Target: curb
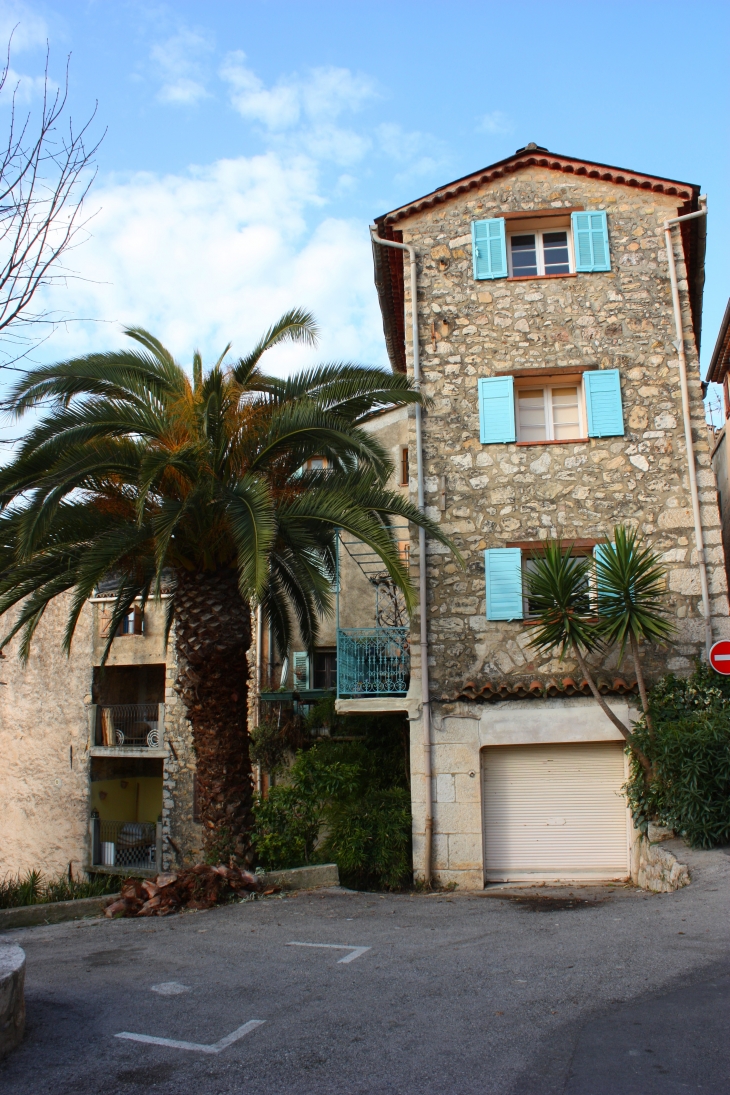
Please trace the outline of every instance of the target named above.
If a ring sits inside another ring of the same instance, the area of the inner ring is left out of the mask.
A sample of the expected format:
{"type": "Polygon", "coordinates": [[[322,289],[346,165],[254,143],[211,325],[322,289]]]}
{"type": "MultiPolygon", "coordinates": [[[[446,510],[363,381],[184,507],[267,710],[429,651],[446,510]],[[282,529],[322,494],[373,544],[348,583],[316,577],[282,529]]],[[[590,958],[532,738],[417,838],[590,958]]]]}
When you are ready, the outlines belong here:
{"type": "Polygon", "coordinates": [[[18,908],[0,909],[0,932],[8,929],[21,928],[57,923],[102,915],[107,905],[120,894],[109,894],[104,896],[51,903],[42,903],[18,908]]]}
{"type": "Polygon", "coordinates": [[[337,864],[327,864],[315,865],[269,872],[258,876],[264,885],[279,885],[283,890],[306,889],[313,889],[325,887],[339,886],[339,874],[337,864]]]}
{"type": "MultiPolygon", "coordinates": [[[[99,897],[80,899],[54,903],[42,903],[18,908],[0,909],[0,931],[58,923],[102,915],[107,905],[118,898],[120,894],[110,894],[99,897]]],[[[270,872],[257,876],[264,885],[277,885],[283,890],[313,889],[340,885],[337,864],[323,864],[270,872]]]]}
{"type": "Polygon", "coordinates": [[[19,946],[3,943],[0,947],[0,1059],[17,1046],[23,1038],[25,1022],[24,980],[25,974],[25,953],[19,946]]]}

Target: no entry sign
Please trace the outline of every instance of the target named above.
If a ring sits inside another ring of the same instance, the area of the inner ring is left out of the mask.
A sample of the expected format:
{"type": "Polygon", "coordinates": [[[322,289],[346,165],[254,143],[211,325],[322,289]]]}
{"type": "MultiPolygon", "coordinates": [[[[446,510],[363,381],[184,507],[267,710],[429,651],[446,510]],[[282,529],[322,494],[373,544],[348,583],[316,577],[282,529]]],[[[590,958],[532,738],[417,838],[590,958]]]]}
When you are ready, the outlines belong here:
{"type": "Polygon", "coordinates": [[[721,640],[713,645],[710,651],[710,663],[715,670],[720,674],[730,676],[730,640],[721,640]]]}

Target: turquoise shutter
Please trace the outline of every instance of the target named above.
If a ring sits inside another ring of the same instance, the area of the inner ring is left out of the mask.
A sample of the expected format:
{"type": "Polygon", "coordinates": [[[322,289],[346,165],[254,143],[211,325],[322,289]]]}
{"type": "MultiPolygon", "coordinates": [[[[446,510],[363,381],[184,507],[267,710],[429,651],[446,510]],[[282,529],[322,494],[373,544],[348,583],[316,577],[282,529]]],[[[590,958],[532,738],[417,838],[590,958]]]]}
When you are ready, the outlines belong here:
{"type": "Polygon", "coordinates": [[[607,216],[605,211],[577,212],[571,214],[576,266],[576,272],[608,271],[611,267],[607,227],[607,216]]]}
{"type": "Polygon", "coordinates": [[[619,369],[587,371],[584,375],[584,381],[588,423],[588,433],[589,437],[623,436],[624,428],[619,369]]]}
{"type": "Polygon", "coordinates": [[[485,550],[486,600],[486,612],[488,620],[514,620],[523,618],[523,596],[522,585],[521,552],[520,548],[499,548],[485,550]]]}
{"type": "Polygon", "coordinates": [[[508,273],[505,228],[505,221],[502,217],[472,222],[473,273],[476,280],[496,279],[506,277],[508,273]]]}
{"type": "Polygon", "coordinates": [[[296,651],[292,653],[293,675],[293,689],[299,691],[309,689],[309,657],[307,652],[296,651]]]}
{"type": "MultiPolygon", "coordinates": [[[[609,550],[613,548],[613,544],[598,544],[594,546],[593,554],[596,565],[606,561],[606,557],[609,550]]],[[[598,565],[596,568],[596,590],[599,601],[602,593],[601,586],[600,575],[598,565]]]]}
{"type": "Polygon", "coordinates": [[[480,440],[482,444],[506,443],[515,442],[516,438],[514,400],[514,381],[512,376],[504,377],[480,378],[478,382],[478,392],[480,423],[480,440]]]}

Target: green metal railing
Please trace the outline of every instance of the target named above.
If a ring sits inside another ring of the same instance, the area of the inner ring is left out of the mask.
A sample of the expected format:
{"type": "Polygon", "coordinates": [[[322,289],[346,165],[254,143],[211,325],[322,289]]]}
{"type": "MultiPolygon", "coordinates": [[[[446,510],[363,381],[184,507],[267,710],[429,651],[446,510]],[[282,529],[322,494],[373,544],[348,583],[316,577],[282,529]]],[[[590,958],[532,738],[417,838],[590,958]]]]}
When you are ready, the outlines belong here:
{"type": "Polygon", "coordinates": [[[337,659],[338,697],[349,697],[389,695],[405,695],[408,689],[410,677],[409,627],[382,628],[337,629],[337,659]]]}

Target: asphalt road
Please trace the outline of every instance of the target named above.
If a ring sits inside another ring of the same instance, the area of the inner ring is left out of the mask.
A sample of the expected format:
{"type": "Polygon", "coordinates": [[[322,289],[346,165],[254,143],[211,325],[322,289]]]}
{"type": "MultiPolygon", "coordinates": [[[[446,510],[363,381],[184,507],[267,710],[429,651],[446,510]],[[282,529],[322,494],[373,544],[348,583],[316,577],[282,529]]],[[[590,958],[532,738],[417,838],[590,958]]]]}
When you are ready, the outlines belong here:
{"type": "Polygon", "coordinates": [[[504,895],[387,896],[330,891],[260,899],[220,909],[158,920],[94,921],[4,933],[26,949],[28,1025],[24,1044],[0,1065],[0,1089],[7,1095],[94,1095],[264,1093],[362,1095],[453,1095],[457,1092],[508,1095],[723,1095],[730,1092],[730,939],[730,856],[719,851],[688,854],[694,884],[675,894],[653,895],[622,888],[522,891],[504,895]],[[116,1037],[125,1033],[217,1048],[194,1049],[116,1037]],[[347,961],[353,950],[287,945],[294,942],[370,948],[347,961]]]}

